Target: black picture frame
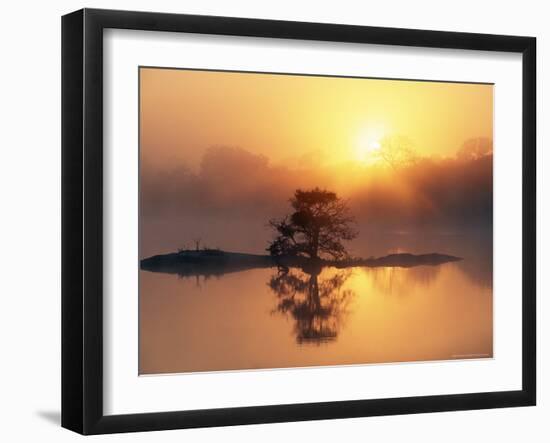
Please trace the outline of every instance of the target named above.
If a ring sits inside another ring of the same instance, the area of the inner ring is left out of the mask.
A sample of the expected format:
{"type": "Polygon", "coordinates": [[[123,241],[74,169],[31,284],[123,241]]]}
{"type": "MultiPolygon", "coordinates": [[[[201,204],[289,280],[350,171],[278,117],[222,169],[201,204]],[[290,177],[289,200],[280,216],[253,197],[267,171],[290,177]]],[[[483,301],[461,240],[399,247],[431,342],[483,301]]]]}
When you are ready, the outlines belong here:
{"type": "Polygon", "coordinates": [[[83,434],[94,434],[309,420],[523,406],[536,405],[536,103],[536,38],[526,37],[433,31],[206,16],[84,9],[63,16],[62,21],[62,426],[83,434]],[[103,301],[102,297],[103,259],[103,30],[108,28],[292,39],[507,52],[522,54],[523,77],[522,118],[523,189],[522,326],[522,389],[517,391],[465,393],[461,394],[265,406],[120,415],[103,415],[103,301]]]}

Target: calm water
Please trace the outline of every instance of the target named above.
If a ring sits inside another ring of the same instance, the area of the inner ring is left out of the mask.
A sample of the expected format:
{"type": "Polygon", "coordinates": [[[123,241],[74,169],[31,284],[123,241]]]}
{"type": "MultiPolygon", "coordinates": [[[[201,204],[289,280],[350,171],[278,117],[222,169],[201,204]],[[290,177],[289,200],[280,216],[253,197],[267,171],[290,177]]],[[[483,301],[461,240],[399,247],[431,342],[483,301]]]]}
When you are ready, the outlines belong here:
{"type": "MultiPolygon", "coordinates": [[[[465,261],[435,266],[422,266],[411,268],[352,268],[344,270],[325,268],[316,276],[296,270],[281,274],[275,269],[256,269],[206,279],[202,277],[181,278],[174,275],[140,271],[140,370],[143,374],[372,363],[445,359],[492,357],[493,348],[492,321],[492,267],[489,246],[457,239],[454,253],[465,257],[465,261]]],[[[438,252],[453,252],[439,248],[438,252]]]]}

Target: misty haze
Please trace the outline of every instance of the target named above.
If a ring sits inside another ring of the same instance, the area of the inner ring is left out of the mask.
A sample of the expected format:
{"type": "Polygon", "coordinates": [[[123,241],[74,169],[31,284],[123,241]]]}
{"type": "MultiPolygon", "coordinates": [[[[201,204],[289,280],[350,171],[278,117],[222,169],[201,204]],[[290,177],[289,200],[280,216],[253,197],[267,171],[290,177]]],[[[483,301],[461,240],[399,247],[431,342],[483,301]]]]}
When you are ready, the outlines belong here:
{"type": "Polygon", "coordinates": [[[314,77],[140,68],[140,374],[147,374],[481,358],[493,357],[492,295],[493,255],[493,200],[492,85],[314,77]]]}

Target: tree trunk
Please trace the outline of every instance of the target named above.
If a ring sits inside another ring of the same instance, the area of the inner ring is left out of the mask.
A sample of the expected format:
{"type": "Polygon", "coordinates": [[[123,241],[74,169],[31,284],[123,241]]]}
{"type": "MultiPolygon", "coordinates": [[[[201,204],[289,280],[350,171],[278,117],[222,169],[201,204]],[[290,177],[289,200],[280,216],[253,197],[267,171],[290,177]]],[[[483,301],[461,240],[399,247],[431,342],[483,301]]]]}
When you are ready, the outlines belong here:
{"type": "Polygon", "coordinates": [[[318,259],[319,237],[319,230],[316,230],[313,235],[312,237],[311,252],[311,258],[314,259],[318,259]]]}

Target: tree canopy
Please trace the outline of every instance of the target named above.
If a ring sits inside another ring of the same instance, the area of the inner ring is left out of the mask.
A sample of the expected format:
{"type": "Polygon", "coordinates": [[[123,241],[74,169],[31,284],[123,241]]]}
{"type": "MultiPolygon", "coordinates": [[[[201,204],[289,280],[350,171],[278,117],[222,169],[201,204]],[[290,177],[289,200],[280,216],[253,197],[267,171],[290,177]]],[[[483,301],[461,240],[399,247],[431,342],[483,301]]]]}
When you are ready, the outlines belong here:
{"type": "Polygon", "coordinates": [[[353,227],[354,219],[350,214],[346,202],[338,197],[336,193],[316,188],[309,190],[296,190],[290,201],[293,212],[282,219],[271,220],[270,225],[278,234],[267,249],[272,256],[302,256],[314,259],[327,257],[337,260],[348,256],[347,250],[342,242],[354,239],[358,235],[353,227]]]}
{"type": "Polygon", "coordinates": [[[380,144],[380,148],[377,152],[378,157],[394,170],[415,164],[418,160],[418,158],[414,150],[412,141],[407,137],[399,135],[393,135],[391,136],[387,136],[383,138],[380,144]]]}

